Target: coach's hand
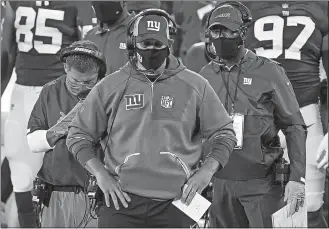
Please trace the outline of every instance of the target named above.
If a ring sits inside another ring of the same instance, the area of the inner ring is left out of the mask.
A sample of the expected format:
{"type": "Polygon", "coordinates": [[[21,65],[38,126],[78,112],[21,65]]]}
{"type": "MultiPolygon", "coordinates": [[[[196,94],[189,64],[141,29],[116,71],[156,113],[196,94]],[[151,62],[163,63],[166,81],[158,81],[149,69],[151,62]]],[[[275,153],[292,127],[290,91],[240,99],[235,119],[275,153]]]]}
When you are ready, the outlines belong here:
{"type": "Polygon", "coordinates": [[[218,162],[212,161],[211,160],[213,159],[206,161],[201,168],[194,173],[188,180],[185,185],[187,185],[188,186],[183,189],[183,192],[181,200],[183,204],[189,205],[194,197],[196,193],[197,193],[201,194],[202,192],[209,184],[213,175],[217,170],[218,166],[218,162]]]}
{"type": "Polygon", "coordinates": [[[112,199],[116,210],[120,210],[119,206],[118,199],[119,198],[124,207],[127,208],[128,206],[127,200],[129,203],[131,200],[127,193],[123,192],[120,185],[114,177],[109,174],[107,170],[103,170],[97,174],[95,174],[98,184],[100,188],[104,194],[106,205],[108,207],[110,207],[110,195],[112,199]]]}
{"type": "Polygon", "coordinates": [[[291,203],[291,207],[290,207],[288,215],[293,215],[296,211],[297,213],[302,206],[303,208],[305,197],[305,185],[301,183],[294,181],[289,181],[286,186],[285,188],[284,201],[288,203],[291,203]]]}

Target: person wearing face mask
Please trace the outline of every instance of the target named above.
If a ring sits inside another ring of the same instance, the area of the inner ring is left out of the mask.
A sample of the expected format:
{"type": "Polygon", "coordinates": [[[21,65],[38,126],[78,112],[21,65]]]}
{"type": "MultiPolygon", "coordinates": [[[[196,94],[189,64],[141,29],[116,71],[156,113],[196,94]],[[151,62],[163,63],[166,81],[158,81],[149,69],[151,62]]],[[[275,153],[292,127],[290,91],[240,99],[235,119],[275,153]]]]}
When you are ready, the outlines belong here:
{"type": "Polygon", "coordinates": [[[215,92],[206,80],[196,73],[189,70],[175,57],[169,52],[177,25],[164,10],[147,9],[141,12],[132,19],[127,29],[127,45],[129,62],[118,71],[106,77],[94,87],[86,99],[84,108],[70,124],[67,139],[67,146],[77,160],[94,175],[103,194],[103,205],[99,208],[98,227],[122,228],[149,227],[188,228],[196,223],[172,204],[174,199],[179,199],[188,206],[197,192],[200,193],[208,185],[213,174],[224,167],[235,144],[235,138],[231,120],[215,92]],[[101,140],[105,153],[105,167],[95,155],[94,145],[101,136],[105,136],[101,140]],[[211,143],[211,150],[198,170],[197,166],[202,154],[202,139],[209,139],[211,143]]]}
{"type": "Polygon", "coordinates": [[[110,74],[116,71],[121,67],[128,61],[126,53],[126,35],[126,29],[129,22],[132,18],[134,16],[128,13],[127,6],[127,2],[123,1],[92,1],[92,6],[94,10],[98,23],[93,29],[89,30],[84,39],[89,40],[93,42],[100,48],[101,52],[105,55],[107,63],[107,74],[110,74]]]}
{"type": "MultiPolygon", "coordinates": [[[[283,68],[277,63],[264,57],[259,56],[244,47],[244,42],[249,24],[252,20],[251,12],[242,3],[232,1],[221,3],[215,7],[208,17],[206,33],[206,43],[213,57],[212,61],[201,70],[200,74],[207,79],[217,93],[233,120],[233,124],[237,139],[237,144],[225,167],[215,174],[213,202],[210,211],[210,227],[253,227],[257,228],[272,227],[271,215],[284,206],[284,202],[293,204],[289,214],[297,212],[304,203],[305,193],[306,140],[307,130],[291,85],[283,68]],[[290,171],[285,188],[277,184],[275,178],[275,168],[283,154],[278,135],[279,129],[285,134],[290,162],[290,171]]],[[[307,217],[305,209],[302,213],[307,217]]]]}
{"type": "MultiPolygon", "coordinates": [[[[96,220],[87,221],[85,215],[88,210],[89,201],[84,191],[86,187],[86,182],[89,178],[88,172],[77,162],[67,148],[66,143],[67,126],[70,121],[68,117],[72,117],[68,113],[75,108],[79,108],[89,92],[106,73],[105,59],[95,44],[89,41],[78,41],[71,44],[69,47],[62,50],[61,57],[66,74],[54,81],[50,82],[44,86],[38,99],[33,109],[28,123],[27,138],[29,148],[34,153],[40,153],[45,152],[43,164],[37,175],[37,179],[42,181],[46,186],[47,190],[51,193],[50,200],[42,202],[41,223],[41,227],[78,227],[82,225],[89,227],[96,227],[96,220]]],[[[95,147],[99,150],[101,147],[95,147]]]]}

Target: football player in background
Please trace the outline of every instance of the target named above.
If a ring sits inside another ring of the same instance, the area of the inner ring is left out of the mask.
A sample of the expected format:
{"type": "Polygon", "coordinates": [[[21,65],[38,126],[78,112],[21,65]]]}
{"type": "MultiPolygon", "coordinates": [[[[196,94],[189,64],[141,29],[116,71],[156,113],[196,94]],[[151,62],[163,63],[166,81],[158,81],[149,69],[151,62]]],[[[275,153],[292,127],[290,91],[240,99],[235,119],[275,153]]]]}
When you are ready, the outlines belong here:
{"type": "Polygon", "coordinates": [[[97,25],[97,19],[93,8],[92,7],[92,2],[90,1],[76,1],[73,3],[77,6],[79,15],[78,16],[78,22],[81,32],[81,37],[84,38],[88,31],[90,31],[93,27],[97,25]]]}
{"type": "Polygon", "coordinates": [[[173,1],[172,8],[172,13],[174,16],[176,22],[179,26],[176,37],[173,47],[174,55],[182,59],[185,65],[185,57],[188,49],[194,44],[200,41],[199,33],[204,31],[201,25],[201,21],[202,17],[200,13],[199,13],[201,9],[211,4],[211,1],[207,1],[203,0],[204,1],[173,1]]]}
{"type": "Polygon", "coordinates": [[[6,6],[3,27],[3,37],[1,49],[1,54],[8,56],[9,69],[1,77],[2,91],[5,89],[12,75],[17,78],[12,94],[10,111],[4,129],[4,139],[5,155],[9,162],[11,173],[11,177],[17,205],[19,222],[21,227],[34,227],[36,222],[32,204],[32,200],[31,191],[34,179],[42,164],[43,158],[43,154],[32,154],[27,146],[26,131],[27,123],[32,109],[38,97],[43,85],[65,74],[64,68],[58,57],[59,51],[81,38],[81,28],[86,20],[79,13],[85,7],[83,2],[53,1],[10,1],[6,6]],[[15,62],[14,66],[10,65],[15,62]]]}
{"type": "Polygon", "coordinates": [[[303,2],[291,2],[287,1],[267,2],[253,2],[243,2],[251,10],[254,20],[244,45],[253,51],[258,55],[273,59],[281,64],[286,71],[292,85],[301,109],[302,114],[308,129],[307,147],[306,192],[306,203],[308,214],[308,227],[327,227],[326,223],[322,213],[323,197],[325,181],[325,170],[317,168],[316,158],[317,148],[323,138],[324,134],[320,118],[319,107],[318,108],[320,87],[319,67],[320,59],[322,58],[325,71],[328,76],[328,1],[319,2],[315,1],[303,2]]]}
{"type": "Polygon", "coordinates": [[[127,26],[129,22],[134,16],[128,12],[127,7],[128,2],[124,1],[93,1],[92,6],[95,12],[95,15],[98,21],[97,25],[87,33],[84,39],[89,40],[95,43],[99,48],[101,52],[105,55],[107,63],[107,74],[110,74],[118,70],[128,61],[126,53],[126,34],[127,26]]]}

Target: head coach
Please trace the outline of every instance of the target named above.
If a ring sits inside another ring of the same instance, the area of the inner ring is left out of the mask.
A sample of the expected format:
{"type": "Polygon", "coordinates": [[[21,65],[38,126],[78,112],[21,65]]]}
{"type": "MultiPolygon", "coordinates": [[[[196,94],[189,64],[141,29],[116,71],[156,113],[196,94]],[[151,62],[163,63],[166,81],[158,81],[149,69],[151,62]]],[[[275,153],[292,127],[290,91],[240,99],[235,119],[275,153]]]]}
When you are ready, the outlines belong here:
{"type": "Polygon", "coordinates": [[[189,227],[195,223],[173,205],[172,201],[177,198],[182,198],[182,202],[189,204],[196,193],[200,193],[208,185],[213,174],[224,166],[235,144],[235,138],[230,118],[216,94],[207,81],[198,74],[186,69],[179,60],[169,53],[177,25],[165,11],[157,9],[149,9],[141,12],[132,19],[127,30],[127,45],[129,61],[122,69],[104,78],[87,96],[84,109],[78,113],[69,128],[67,143],[69,149],[80,163],[95,175],[99,185],[104,194],[106,204],[99,211],[98,227],[189,227]],[[212,143],[211,151],[202,166],[196,171],[196,167],[202,155],[202,141],[205,137],[212,143]],[[95,156],[94,144],[100,137],[105,147],[105,168],[95,156]]]}

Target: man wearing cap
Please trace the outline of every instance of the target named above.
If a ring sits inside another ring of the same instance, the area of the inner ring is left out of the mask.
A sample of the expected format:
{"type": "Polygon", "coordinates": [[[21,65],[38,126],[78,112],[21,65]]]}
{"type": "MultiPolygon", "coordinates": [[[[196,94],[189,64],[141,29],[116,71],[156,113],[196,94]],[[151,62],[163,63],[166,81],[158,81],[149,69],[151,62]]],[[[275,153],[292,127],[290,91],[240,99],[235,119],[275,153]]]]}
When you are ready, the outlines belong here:
{"type": "MultiPolygon", "coordinates": [[[[329,30],[328,1],[313,1],[307,2],[293,1],[294,2],[269,1],[265,2],[246,2],[246,4],[253,13],[253,19],[245,44],[246,47],[253,51],[258,55],[270,58],[280,63],[285,70],[294,90],[302,114],[305,122],[308,127],[308,133],[306,143],[306,158],[307,163],[306,168],[305,186],[306,190],[306,206],[308,213],[307,222],[309,228],[317,228],[328,227],[326,220],[329,217],[324,217],[324,208],[329,206],[323,202],[326,186],[325,182],[326,178],[326,171],[322,168],[318,170],[316,159],[316,151],[322,140],[326,131],[324,124],[329,123],[326,114],[321,93],[324,85],[321,79],[326,79],[329,74],[329,50],[328,46],[329,30]]],[[[328,137],[323,140],[328,142],[328,137]]],[[[284,142],[284,136],[280,140],[284,142]]]]}
{"type": "Polygon", "coordinates": [[[27,138],[28,146],[33,153],[39,154],[45,152],[42,166],[38,173],[38,181],[44,184],[48,193],[38,190],[40,200],[42,200],[39,215],[41,223],[40,227],[61,227],[65,228],[90,227],[96,227],[97,222],[89,216],[90,211],[88,198],[84,192],[87,188],[89,176],[88,172],[77,162],[67,148],[66,145],[67,123],[70,123],[71,115],[76,108],[79,110],[84,99],[90,90],[105,73],[105,59],[100,55],[96,55],[99,51],[96,45],[89,41],[78,41],[71,44],[67,49],[62,50],[67,53],[63,59],[66,75],[60,77],[56,80],[50,82],[44,86],[37,101],[34,106],[28,123],[27,138]],[[42,196],[47,196],[43,200],[42,196]],[[90,53],[96,53],[94,56],[90,53]]]}
{"type": "Polygon", "coordinates": [[[116,71],[121,67],[127,62],[126,49],[126,29],[129,22],[133,16],[128,13],[126,1],[92,1],[92,6],[94,9],[96,17],[98,21],[97,25],[87,33],[84,39],[89,40],[93,42],[100,48],[101,52],[105,55],[107,63],[107,74],[110,74],[116,71]]]}
{"type": "Polygon", "coordinates": [[[128,40],[133,38],[137,41],[128,46],[129,61],[122,69],[108,76],[94,87],[86,99],[84,109],[78,113],[69,128],[67,146],[78,161],[96,177],[98,184],[104,195],[104,205],[99,209],[98,226],[119,228],[150,227],[188,228],[197,224],[172,204],[174,199],[180,199],[187,206],[196,194],[201,192],[208,185],[213,174],[224,166],[235,144],[235,138],[231,120],[215,92],[206,80],[196,73],[190,71],[176,58],[169,51],[172,42],[169,31],[169,18],[159,15],[162,10],[150,10],[151,15],[136,15],[132,22],[128,40]],[[209,139],[211,150],[203,164],[196,170],[196,166],[201,156],[202,138],[209,139]],[[95,156],[94,144],[100,137],[105,150],[105,167],[95,156]]]}
{"type": "Polygon", "coordinates": [[[252,20],[250,11],[240,3],[236,2],[220,3],[210,15],[206,36],[206,44],[214,57],[211,62],[202,69],[200,74],[206,78],[213,87],[233,120],[233,124],[237,140],[237,144],[225,167],[215,174],[213,203],[210,212],[211,227],[253,227],[257,228],[272,227],[271,215],[282,207],[285,201],[292,204],[291,211],[286,214],[291,214],[298,210],[303,203],[305,192],[304,184],[305,180],[306,148],[306,127],[291,85],[283,68],[276,63],[266,58],[258,56],[244,47],[248,23],[252,20]],[[281,171],[275,171],[275,167],[284,166],[283,162],[279,161],[282,157],[283,152],[280,147],[280,141],[278,135],[279,129],[285,134],[290,162],[290,171],[285,188],[275,183],[275,174],[281,171]]]}

